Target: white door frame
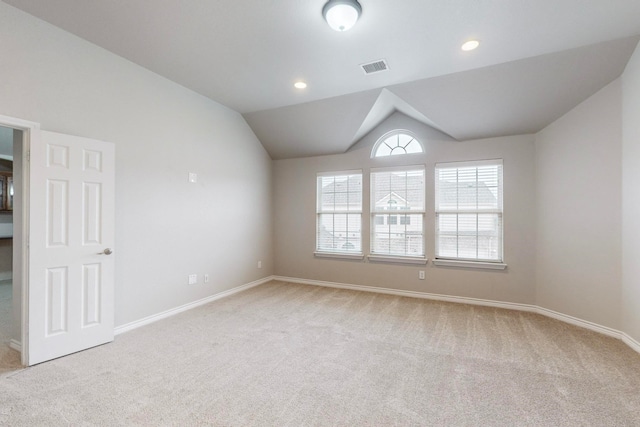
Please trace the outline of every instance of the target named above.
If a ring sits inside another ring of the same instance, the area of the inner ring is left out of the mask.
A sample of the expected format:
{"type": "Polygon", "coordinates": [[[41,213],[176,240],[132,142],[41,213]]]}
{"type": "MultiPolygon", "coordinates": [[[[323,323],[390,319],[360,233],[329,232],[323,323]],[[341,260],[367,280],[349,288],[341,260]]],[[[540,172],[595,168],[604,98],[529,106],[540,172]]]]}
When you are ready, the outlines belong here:
{"type": "MultiPolygon", "coordinates": [[[[40,134],[40,123],[0,115],[0,126],[16,129],[22,131],[22,167],[21,176],[22,184],[21,193],[22,203],[18,206],[14,205],[14,219],[17,212],[20,216],[21,226],[17,230],[14,226],[14,256],[16,255],[15,242],[20,241],[20,250],[17,254],[19,259],[13,263],[14,266],[19,265],[18,275],[20,279],[18,284],[21,288],[21,308],[20,343],[11,342],[14,349],[21,351],[21,363],[25,366],[29,365],[28,354],[28,324],[29,309],[28,305],[29,297],[29,279],[28,275],[29,269],[29,196],[30,192],[29,175],[29,155],[31,144],[39,144],[40,134]]],[[[13,286],[17,285],[14,280],[13,286]]],[[[14,275],[16,274],[14,267],[14,275]]]]}

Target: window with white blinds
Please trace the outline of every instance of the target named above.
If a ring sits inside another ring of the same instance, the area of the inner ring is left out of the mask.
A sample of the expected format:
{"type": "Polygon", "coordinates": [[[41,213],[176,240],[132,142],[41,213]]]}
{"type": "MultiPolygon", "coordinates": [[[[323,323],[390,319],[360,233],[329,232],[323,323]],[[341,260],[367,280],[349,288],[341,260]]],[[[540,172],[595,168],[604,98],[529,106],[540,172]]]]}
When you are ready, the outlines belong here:
{"type": "Polygon", "coordinates": [[[423,166],[401,168],[387,169],[373,169],[371,175],[371,255],[377,255],[399,257],[425,257],[423,228],[425,212],[425,170],[423,166]]]}
{"type": "Polygon", "coordinates": [[[362,254],[362,171],[347,171],[317,174],[317,219],[316,252],[320,253],[353,254],[362,254]]]}
{"type": "Polygon", "coordinates": [[[503,262],[503,167],[502,160],[447,163],[436,164],[435,172],[436,222],[436,259],[443,259],[492,262],[503,262]]]}

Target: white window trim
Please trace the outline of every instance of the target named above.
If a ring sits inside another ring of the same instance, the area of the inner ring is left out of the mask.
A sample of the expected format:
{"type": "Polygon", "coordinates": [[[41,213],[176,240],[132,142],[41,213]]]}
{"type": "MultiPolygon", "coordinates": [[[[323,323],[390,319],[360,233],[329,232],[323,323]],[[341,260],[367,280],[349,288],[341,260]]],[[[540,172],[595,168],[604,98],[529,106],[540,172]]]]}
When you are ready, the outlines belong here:
{"type": "Polygon", "coordinates": [[[364,253],[362,252],[358,253],[354,252],[346,253],[339,252],[335,252],[315,251],[313,256],[320,258],[328,258],[347,259],[351,259],[360,260],[364,259],[364,253]]]}
{"type": "MultiPolygon", "coordinates": [[[[363,241],[363,232],[362,227],[363,211],[362,207],[363,201],[361,201],[360,210],[356,211],[346,210],[337,210],[329,212],[321,212],[318,206],[318,188],[316,188],[316,236],[314,256],[328,258],[355,259],[364,259],[364,253],[362,245],[363,241]],[[318,222],[319,216],[324,213],[341,214],[359,214],[361,218],[360,243],[361,249],[359,252],[325,251],[318,249],[317,232],[318,222]]],[[[356,169],[354,170],[330,171],[318,172],[316,175],[316,187],[319,177],[330,176],[355,175],[360,175],[362,180],[364,180],[364,171],[361,169],[356,169]]],[[[364,191],[362,187],[360,191],[364,191]]]]}
{"type": "Polygon", "coordinates": [[[318,177],[327,176],[350,175],[359,174],[363,174],[363,169],[353,169],[355,170],[351,170],[329,171],[319,172],[315,175],[318,177]]]}
{"type": "Polygon", "coordinates": [[[369,212],[369,234],[370,238],[368,259],[372,261],[398,263],[426,264],[428,260],[426,256],[426,193],[426,166],[423,164],[413,165],[376,168],[371,168],[369,172],[369,181],[370,185],[369,192],[370,201],[369,212]],[[374,217],[377,215],[422,215],[422,246],[425,254],[421,257],[383,254],[373,252],[374,217]],[[375,205],[375,201],[371,194],[374,189],[371,184],[374,173],[385,172],[397,172],[401,172],[422,171],[424,180],[424,191],[423,210],[419,211],[392,211],[376,210],[375,205]]]}
{"type": "Polygon", "coordinates": [[[399,155],[401,157],[407,155],[424,154],[425,148],[421,141],[418,139],[414,133],[408,130],[404,129],[395,129],[388,132],[383,135],[377,140],[372,149],[370,157],[372,159],[386,159],[392,157],[398,157],[398,155],[392,156],[376,156],[378,148],[381,144],[385,143],[386,139],[396,134],[405,134],[413,138],[421,147],[422,151],[418,153],[406,153],[399,155]]]}
{"type": "Polygon", "coordinates": [[[435,259],[431,261],[435,266],[450,267],[458,267],[465,268],[482,269],[503,270],[507,268],[507,264],[502,262],[493,262],[471,261],[467,261],[447,259],[435,259]]]}
{"type": "Polygon", "coordinates": [[[427,264],[429,258],[423,257],[399,256],[385,255],[369,254],[367,257],[369,261],[374,262],[398,263],[407,264],[427,264]]]}
{"type": "MultiPolygon", "coordinates": [[[[437,257],[432,261],[434,265],[443,266],[469,268],[494,269],[504,270],[508,265],[504,262],[504,205],[502,209],[496,210],[468,211],[468,213],[489,213],[500,214],[502,226],[501,233],[501,259],[496,261],[482,260],[477,260],[442,258],[437,257]]],[[[502,185],[504,185],[504,163],[503,159],[495,158],[497,159],[490,159],[466,161],[445,162],[435,163],[434,172],[437,176],[438,169],[456,169],[468,167],[476,167],[500,165],[502,168],[502,185]]],[[[454,214],[467,213],[467,211],[455,210],[438,210],[437,206],[438,188],[437,177],[435,177],[435,208],[436,228],[437,226],[437,219],[439,214],[454,214]]],[[[435,241],[437,253],[438,234],[436,229],[435,241]]]]}

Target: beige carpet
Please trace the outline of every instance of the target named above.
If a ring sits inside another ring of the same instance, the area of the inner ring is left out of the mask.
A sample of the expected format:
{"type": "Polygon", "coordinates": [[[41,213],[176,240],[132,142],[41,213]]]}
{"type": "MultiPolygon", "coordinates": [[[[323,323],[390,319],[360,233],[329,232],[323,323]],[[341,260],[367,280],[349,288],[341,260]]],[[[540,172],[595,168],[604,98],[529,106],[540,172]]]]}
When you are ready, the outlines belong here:
{"type": "Polygon", "coordinates": [[[11,281],[0,281],[0,375],[7,372],[20,368],[20,354],[9,347],[11,338],[12,322],[12,288],[11,281]]]}
{"type": "Polygon", "coordinates": [[[276,282],[272,282],[117,337],[116,342],[30,368],[0,375],[0,423],[13,426],[53,425],[113,425],[178,426],[195,425],[250,426],[640,426],[640,356],[619,341],[534,314],[276,282]]]}

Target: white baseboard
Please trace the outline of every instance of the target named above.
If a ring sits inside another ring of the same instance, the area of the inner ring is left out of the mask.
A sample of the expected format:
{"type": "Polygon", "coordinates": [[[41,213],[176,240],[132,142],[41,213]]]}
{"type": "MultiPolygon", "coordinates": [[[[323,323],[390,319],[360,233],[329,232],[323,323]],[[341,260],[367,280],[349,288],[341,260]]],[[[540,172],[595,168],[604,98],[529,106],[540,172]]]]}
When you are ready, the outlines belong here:
{"type": "Polygon", "coordinates": [[[640,353],[640,342],[639,342],[635,340],[627,334],[626,333],[622,333],[622,338],[621,336],[622,341],[637,352],[640,353]]]}
{"type": "MultiPolygon", "coordinates": [[[[538,306],[534,305],[473,298],[394,289],[305,279],[280,276],[269,276],[213,295],[145,318],[116,327],[114,331],[115,335],[121,334],[172,316],[191,309],[232,295],[274,280],[314,286],[327,287],[360,291],[456,303],[484,306],[535,313],[577,326],[621,340],[636,352],[640,353],[640,343],[625,333],[614,329],[538,306]]],[[[15,340],[11,340],[10,347],[21,352],[21,343],[15,340]]]]}
{"type": "Polygon", "coordinates": [[[578,318],[541,307],[536,306],[537,313],[570,324],[594,331],[618,339],[622,339],[623,333],[620,331],[578,318]]]}
{"type": "Polygon", "coordinates": [[[218,300],[263,284],[273,280],[273,276],[269,276],[252,282],[251,282],[210,296],[166,311],[153,315],[119,326],[114,329],[114,334],[118,335],[158,321],[205,304],[218,300]]]}
{"type": "Polygon", "coordinates": [[[348,284],[295,278],[278,276],[274,276],[272,280],[277,280],[289,282],[317,286],[361,291],[416,298],[458,303],[462,303],[508,309],[531,312],[535,312],[536,307],[531,305],[480,299],[464,297],[460,297],[438,294],[402,290],[387,288],[348,284]]]}
{"type": "Polygon", "coordinates": [[[14,339],[11,339],[9,344],[10,348],[11,348],[21,353],[22,351],[22,347],[21,342],[18,341],[14,339]]]}
{"type": "Polygon", "coordinates": [[[635,351],[640,353],[640,343],[636,341],[628,335],[620,331],[591,322],[534,305],[498,301],[419,292],[367,286],[312,280],[278,276],[273,276],[273,280],[309,285],[361,291],[441,301],[493,307],[514,310],[537,313],[560,321],[600,333],[621,340],[635,351]]]}

